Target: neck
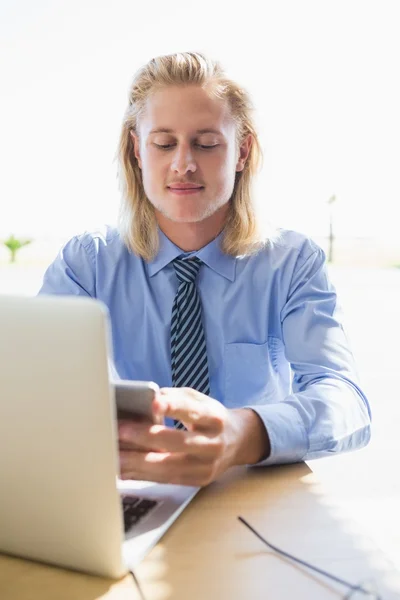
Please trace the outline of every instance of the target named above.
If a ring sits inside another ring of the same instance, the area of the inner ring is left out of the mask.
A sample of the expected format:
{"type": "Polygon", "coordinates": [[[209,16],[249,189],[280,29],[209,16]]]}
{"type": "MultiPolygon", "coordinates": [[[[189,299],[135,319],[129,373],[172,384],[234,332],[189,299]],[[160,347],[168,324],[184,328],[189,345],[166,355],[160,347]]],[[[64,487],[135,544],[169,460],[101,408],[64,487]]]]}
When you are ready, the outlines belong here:
{"type": "Polygon", "coordinates": [[[204,247],[219,235],[225,225],[227,213],[227,207],[224,206],[209,217],[199,222],[179,223],[170,220],[156,209],[155,211],[157,223],[163,233],[177,246],[185,252],[195,251],[204,247]]]}

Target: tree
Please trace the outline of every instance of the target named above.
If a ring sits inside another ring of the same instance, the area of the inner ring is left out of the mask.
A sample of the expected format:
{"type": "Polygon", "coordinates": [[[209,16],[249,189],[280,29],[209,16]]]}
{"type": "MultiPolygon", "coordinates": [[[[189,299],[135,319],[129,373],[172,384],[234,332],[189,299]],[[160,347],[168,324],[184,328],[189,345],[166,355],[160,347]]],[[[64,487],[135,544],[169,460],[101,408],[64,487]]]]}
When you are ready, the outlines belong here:
{"type": "Polygon", "coordinates": [[[327,202],[330,209],[329,218],[329,243],[328,262],[331,263],[333,262],[333,253],[334,241],[333,220],[334,205],[336,201],[336,196],[332,196],[327,202]]]}
{"type": "Polygon", "coordinates": [[[16,257],[18,250],[32,242],[32,240],[28,239],[24,240],[20,240],[14,237],[14,235],[11,235],[8,239],[4,241],[4,245],[9,249],[11,254],[10,257],[10,262],[13,263],[16,261],[16,257]]]}

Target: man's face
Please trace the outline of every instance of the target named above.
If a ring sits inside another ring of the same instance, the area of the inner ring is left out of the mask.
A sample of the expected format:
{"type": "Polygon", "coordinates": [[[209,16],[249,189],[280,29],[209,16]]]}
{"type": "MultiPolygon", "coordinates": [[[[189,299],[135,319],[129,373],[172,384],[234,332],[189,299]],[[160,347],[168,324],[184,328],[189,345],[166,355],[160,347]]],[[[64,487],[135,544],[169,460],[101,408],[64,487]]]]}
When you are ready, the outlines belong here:
{"type": "Polygon", "coordinates": [[[147,100],[146,109],[138,125],[138,136],[132,133],[135,146],[135,155],[142,172],[143,183],[146,196],[156,209],[171,221],[191,223],[199,222],[211,216],[228,203],[233,191],[236,171],[242,170],[249,151],[250,139],[240,150],[236,145],[236,127],[226,102],[212,98],[202,87],[192,85],[184,87],[171,86],[157,91],[147,100]],[[176,184],[196,184],[196,189],[173,189],[176,184]]]}

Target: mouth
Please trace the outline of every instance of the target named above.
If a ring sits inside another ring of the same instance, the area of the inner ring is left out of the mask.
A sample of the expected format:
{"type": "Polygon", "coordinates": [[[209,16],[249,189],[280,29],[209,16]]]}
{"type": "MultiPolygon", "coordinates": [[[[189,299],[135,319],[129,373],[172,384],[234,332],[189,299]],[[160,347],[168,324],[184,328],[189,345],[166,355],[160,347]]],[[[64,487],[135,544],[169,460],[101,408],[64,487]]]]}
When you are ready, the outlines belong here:
{"type": "Polygon", "coordinates": [[[193,194],[197,193],[204,189],[204,187],[202,186],[193,186],[181,187],[183,186],[176,187],[172,187],[168,186],[168,190],[172,193],[180,195],[193,194]]]}

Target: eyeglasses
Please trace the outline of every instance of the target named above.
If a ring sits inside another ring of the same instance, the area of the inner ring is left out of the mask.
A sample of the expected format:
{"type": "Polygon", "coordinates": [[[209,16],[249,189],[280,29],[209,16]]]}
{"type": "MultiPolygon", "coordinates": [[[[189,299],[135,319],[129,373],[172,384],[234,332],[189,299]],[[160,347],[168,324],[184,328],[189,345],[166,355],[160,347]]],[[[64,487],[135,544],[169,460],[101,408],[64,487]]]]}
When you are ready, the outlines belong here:
{"type": "Polygon", "coordinates": [[[301,564],[306,567],[335,581],[350,589],[349,592],[343,598],[343,600],[383,600],[371,583],[366,581],[358,584],[352,584],[311,564],[296,557],[278,548],[270,543],[247,522],[243,517],[239,516],[238,519],[260,539],[264,543],[274,551],[288,558],[301,564]]]}

